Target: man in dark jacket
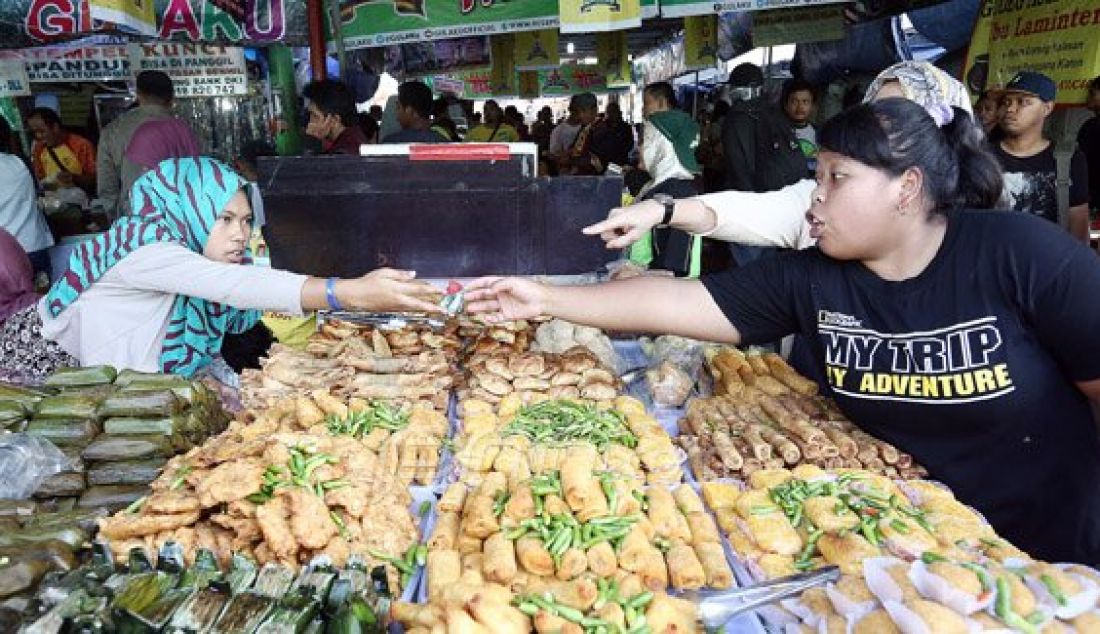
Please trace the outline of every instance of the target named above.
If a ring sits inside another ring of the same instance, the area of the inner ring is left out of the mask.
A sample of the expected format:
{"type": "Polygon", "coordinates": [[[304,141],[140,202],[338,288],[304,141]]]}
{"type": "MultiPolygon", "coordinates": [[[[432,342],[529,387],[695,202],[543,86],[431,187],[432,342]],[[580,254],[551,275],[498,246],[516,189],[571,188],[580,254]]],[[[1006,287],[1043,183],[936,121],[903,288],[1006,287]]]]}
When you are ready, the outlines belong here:
{"type": "Polygon", "coordinates": [[[805,178],[806,162],[789,124],[778,107],[768,104],[761,96],[764,80],[761,68],[747,62],[731,70],[729,80],[731,107],[723,122],[722,133],[723,152],[726,162],[726,188],[742,191],[761,192],[777,190],[805,178]]]}

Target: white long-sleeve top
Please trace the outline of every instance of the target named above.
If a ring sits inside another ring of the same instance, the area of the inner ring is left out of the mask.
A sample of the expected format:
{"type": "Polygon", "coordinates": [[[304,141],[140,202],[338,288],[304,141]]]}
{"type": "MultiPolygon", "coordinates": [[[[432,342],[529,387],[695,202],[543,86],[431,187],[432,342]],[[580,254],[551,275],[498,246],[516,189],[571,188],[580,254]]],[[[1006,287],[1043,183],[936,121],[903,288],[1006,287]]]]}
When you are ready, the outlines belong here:
{"type": "Polygon", "coordinates": [[[816,185],[813,180],[805,179],[779,190],[761,193],[736,191],[732,190],[702,195],[695,198],[714,211],[717,219],[715,227],[703,236],[717,240],[755,246],[801,249],[813,246],[816,242],[810,235],[809,225],[804,215],[811,206],[813,191],[816,185]]]}
{"type": "Polygon", "coordinates": [[[39,302],[38,310],[43,322],[42,335],[56,342],[83,365],[109,364],[116,367],[152,372],[160,371],[160,358],[169,317],[176,296],[181,294],[226,304],[241,309],[264,309],[301,315],[301,292],[307,276],[261,267],[215,262],[176,243],[154,243],[138,248],[115,265],[55,318],[49,316],[44,299],[39,302]]]}

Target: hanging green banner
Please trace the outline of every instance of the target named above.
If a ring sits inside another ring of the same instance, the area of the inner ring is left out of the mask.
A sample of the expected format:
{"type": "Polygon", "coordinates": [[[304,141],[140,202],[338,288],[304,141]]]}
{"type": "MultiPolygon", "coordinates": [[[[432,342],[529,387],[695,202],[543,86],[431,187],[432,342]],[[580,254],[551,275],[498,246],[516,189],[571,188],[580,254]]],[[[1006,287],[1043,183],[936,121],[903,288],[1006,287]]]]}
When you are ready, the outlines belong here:
{"type": "Polygon", "coordinates": [[[752,44],[757,47],[841,40],[845,34],[844,5],[828,5],[754,12],[752,16],[752,44]]]}
{"type": "Polygon", "coordinates": [[[582,92],[607,92],[608,88],[605,71],[600,65],[569,65],[554,69],[539,72],[540,95],[544,97],[557,96],[569,96],[582,92]]]}
{"type": "Polygon", "coordinates": [[[546,30],[522,32],[514,35],[515,49],[514,57],[517,71],[530,71],[553,68],[559,66],[559,33],[555,28],[546,30]]]}
{"type": "Polygon", "coordinates": [[[631,84],[632,74],[631,69],[632,65],[628,55],[627,36],[625,31],[613,31],[615,32],[599,33],[596,38],[598,65],[602,68],[605,76],[605,81],[608,87],[627,87],[631,84]]]}
{"type": "Polygon", "coordinates": [[[348,0],[341,3],[342,31],[346,47],[350,49],[408,43],[477,35],[490,35],[553,28],[558,28],[558,0],[348,0]]]}
{"type": "MultiPolygon", "coordinates": [[[[142,27],[159,40],[232,44],[268,44],[280,42],[298,46],[308,45],[308,21],[306,15],[306,0],[148,0],[152,2],[154,23],[142,27]]],[[[137,5],[132,0],[128,3],[121,0],[96,0],[94,8],[87,0],[0,0],[0,48],[26,48],[44,44],[62,42],[93,33],[119,33],[119,28],[113,23],[93,20],[94,11],[98,12],[102,6],[137,5]]]]}
{"type": "Polygon", "coordinates": [[[660,0],[660,15],[665,18],[684,17],[698,15],[706,15],[731,12],[756,11],[762,10],[837,3],[845,0],[660,0]]]}

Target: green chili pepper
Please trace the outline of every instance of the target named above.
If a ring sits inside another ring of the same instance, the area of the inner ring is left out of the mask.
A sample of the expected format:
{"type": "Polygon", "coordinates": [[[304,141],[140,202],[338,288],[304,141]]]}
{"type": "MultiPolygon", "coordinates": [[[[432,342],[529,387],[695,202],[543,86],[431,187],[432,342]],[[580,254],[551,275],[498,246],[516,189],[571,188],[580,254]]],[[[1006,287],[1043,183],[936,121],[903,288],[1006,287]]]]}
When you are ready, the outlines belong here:
{"type": "Polygon", "coordinates": [[[1060,606],[1064,607],[1068,605],[1068,599],[1056,581],[1047,574],[1040,575],[1040,580],[1045,587],[1058,604],[1060,606]]]}

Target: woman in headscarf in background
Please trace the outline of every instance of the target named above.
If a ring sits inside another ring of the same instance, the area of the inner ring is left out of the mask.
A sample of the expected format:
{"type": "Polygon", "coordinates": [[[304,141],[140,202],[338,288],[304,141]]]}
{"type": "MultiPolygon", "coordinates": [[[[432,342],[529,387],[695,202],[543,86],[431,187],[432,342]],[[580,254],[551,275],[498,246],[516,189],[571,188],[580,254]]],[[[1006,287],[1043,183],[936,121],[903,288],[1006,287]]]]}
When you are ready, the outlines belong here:
{"type": "Polygon", "coordinates": [[[45,372],[57,365],[67,365],[72,363],[71,357],[54,344],[40,339],[37,335],[36,321],[33,317],[35,304],[39,298],[34,289],[33,269],[30,259],[18,241],[7,231],[0,229],[0,378],[21,380],[34,377],[44,373],[40,371],[39,366],[45,366],[45,372]]]}
{"type": "MultiPolygon", "coordinates": [[[[32,325],[22,341],[2,343],[23,349],[43,348],[42,340],[55,343],[81,365],[106,364],[143,371],[176,373],[190,378],[210,366],[219,353],[224,335],[250,329],[264,309],[295,313],[329,307],[362,310],[439,310],[424,299],[438,296],[430,284],[414,281],[414,273],[382,269],[352,280],[320,279],[278,270],[249,266],[252,217],[242,178],[229,167],[211,158],[168,159],[136,180],[130,194],[134,215],[120,219],[108,232],[84,244],[72,254],[68,268],[42,300],[19,314],[32,325]]],[[[37,365],[40,375],[55,369],[44,362],[37,365]]],[[[9,363],[7,356],[0,360],[0,371],[9,363]]]]}
{"type": "MultiPolygon", "coordinates": [[[[802,249],[815,245],[806,216],[815,184],[813,179],[806,179],[778,190],[762,193],[727,191],[677,200],[670,227],[693,235],[751,246],[802,249]]],[[[924,61],[908,61],[891,66],[879,74],[869,86],[863,99],[864,103],[892,97],[902,97],[921,105],[941,126],[953,117],[952,108],[959,108],[972,117],[972,105],[965,86],[942,70],[924,61]]],[[[623,249],[638,241],[660,222],[665,213],[663,205],[649,201],[623,208],[612,209],[607,220],[585,229],[588,235],[600,234],[610,249],[623,249]]]]}

